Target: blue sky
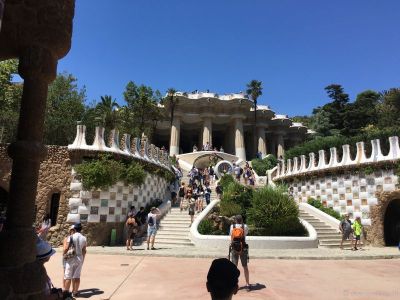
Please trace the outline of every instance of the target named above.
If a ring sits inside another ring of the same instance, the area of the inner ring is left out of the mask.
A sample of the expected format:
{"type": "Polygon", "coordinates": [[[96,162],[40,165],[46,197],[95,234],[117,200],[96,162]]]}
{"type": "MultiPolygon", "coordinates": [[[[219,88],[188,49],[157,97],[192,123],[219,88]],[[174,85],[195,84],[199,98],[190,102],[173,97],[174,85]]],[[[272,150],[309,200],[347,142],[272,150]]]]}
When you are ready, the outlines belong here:
{"type": "Polygon", "coordinates": [[[264,92],[259,100],[259,104],[268,104],[276,113],[294,115],[310,114],[313,108],[328,101],[324,87],[332,83],[342,84],[353,100],[359,92],[369,89],[381,90],[400,86],[400,29],[399,22],[400,0],[351,0],[322,1],[318,0],[201,0],[120,0],[116,1],[96,0],[77,0],[71,52],[59,63],[58,70],[70,72],[78,78],[79,84],[86,86],[89,101],[99,99],[101,95],[110,94],[123,104],[122,92],[128,80],[149,85],[163,92],[170,87],[183,91],[210,90],[221,94],[242,91],[251,79],[263,81],[264,92]]]}

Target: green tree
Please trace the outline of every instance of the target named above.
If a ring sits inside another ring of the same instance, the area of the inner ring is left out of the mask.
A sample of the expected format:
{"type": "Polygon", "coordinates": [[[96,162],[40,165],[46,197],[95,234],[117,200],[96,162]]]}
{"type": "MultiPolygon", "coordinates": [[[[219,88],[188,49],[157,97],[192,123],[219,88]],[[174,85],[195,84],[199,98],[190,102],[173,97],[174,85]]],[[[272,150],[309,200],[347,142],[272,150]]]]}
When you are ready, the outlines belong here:
{"type": "Polygon", "coordinates": [[[108,130],[116,129],[118,120],[117,115],[117,109],[119,108],[119,104],[110,95],[104,95],[106,96],[101,96],[101,102],[97,104],[96,108],[97,114],[97,115],[103,119],[105,129],[108,130]]]}
{"type": "Polygon", "coordinates": [[[247,91],[246,89],[247,94],[251,99],[253,101],[254,107],[254,124],[253,131],[255,155],[256,157],[257,151],[257,136],[256,132],[257,120],[257,102],[258,98],[262,95],[262,82],[257,80],[251,80],[247,85],[247,91]]]}
{"type": "Polygon", "coordinates": [[[326,111],[319,107],[313,110],[313,115],[311,118],[309,125],[312,130],[316,131],[316,136],[328,136],[333,134],[334,126],[330,121],[331,120],[330,115],[330,113],[326,111]]]}
{"type": "Polygon", "coordinates": [[[20,103],[21,95],[22,97],[23,84],[15,82],[13,82],[14,75],[16,75],[18,71],[18,60],[13,59],[0,62],[0,135],[0,142],[10,143],[15,140],[19,114],[20,103]]]}
{"type": "Polygon", "coordinates": [[[163,99],[162,104],[166,105],[169,107],[170,117],[170,126],[172,129],[172,124],[173,122],[175,109],[179,101],[180,100],[176,97],[175,96],[176,90],[173,88],[169,88],[167,91],[167,97],[163,99]]]}
{"type": "Polygon", "coordinates": [[[81,88],[78,88],[77,79],[71,74],[63,73],[57,75],[56,79],[49,85],[45,122],[45,144],[66,145],[73,142],[76,132],[76,122],[82,119],[85,113],[86,90],[85,87],[81,88]]]}
{"type": "Polygon", "coordinates": [[[370,125],[376,124],[377,120],[377,111],[376,107],[378,103],[380,95],[376,91],[367,90],[357,95],[356,100],[352,103],[348,103],[345,109],[344,116],[344,127],[342,133],[346,136],[352,136],[356,134],[360,134],[364,128],[370,125]]]}
{"type": "Polygon", "coordinates": [[[400,88],[392,88],[382,92],[380,94],[379,104],[377,105],[378,119],[378,127],[383,128],[392,127],[396,127],[400,126],[400,88]]]}
{"type": "Polygon", "coordinates": [[[160,101],[162,97],[159,91],[154,92],[152,88],[148,86],[143,85],[137,86],[134,82],[130,81],[126,86],[124,94],[124,98],[127,104],[128,111],[124,113],[129,116],[130,120],[125,119],[128,125],[131,129],[131,134],[138,135],[145,133],[146,135],[150,135],[152,130],[153,125],[153,117],[152,112],[155,112],[157,108],[157,105],[160,101]]]}
{"type": "Polygon", "coordinates": [[[332,127],[341,131],[344,129],[344,117],[346,106],[349,102],[349,98],[348,94],[344,93],[344,90],[341,85],[337,84],[332,84],[324,88],[327,92],[328,96],[332,101],[326,104],[321,108],[329,114],[330,123],[334,126],[332,127]]]}

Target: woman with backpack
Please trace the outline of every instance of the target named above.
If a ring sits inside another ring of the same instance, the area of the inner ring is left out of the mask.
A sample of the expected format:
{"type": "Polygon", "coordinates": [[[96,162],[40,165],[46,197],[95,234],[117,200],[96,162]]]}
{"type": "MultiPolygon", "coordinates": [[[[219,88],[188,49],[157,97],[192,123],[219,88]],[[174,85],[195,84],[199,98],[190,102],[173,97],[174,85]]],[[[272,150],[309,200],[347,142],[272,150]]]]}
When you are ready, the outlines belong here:
{"type": "Polygon", "coordinates": [[[135,237],[135,235],[137,232],[138,225],[132,213],[128,213],[128,218],[126,222],[127,231],[127,235],[126,246],[128,251],[131,250],[133,250],[133,245],[135,237]]]}
{"type": "Polygon", "coordinates": [[[189,227],[193,224],[194,218],[195,213],[196,201],[193,197],[192,199],[192,194],[187,194],[187,198],[189,205],[189,214],[191,219],[191,223],[189,227]]]}

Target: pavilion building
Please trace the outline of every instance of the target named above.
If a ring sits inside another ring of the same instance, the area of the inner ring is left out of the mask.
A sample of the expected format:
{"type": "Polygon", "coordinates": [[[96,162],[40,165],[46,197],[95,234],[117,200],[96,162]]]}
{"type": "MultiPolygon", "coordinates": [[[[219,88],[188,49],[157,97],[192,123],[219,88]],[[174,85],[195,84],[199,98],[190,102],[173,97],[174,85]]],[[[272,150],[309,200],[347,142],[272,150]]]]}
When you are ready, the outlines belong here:
{"type": "Polygon", "coordinates": [[[272,154],[278,158],[284,155],[285,150],[302,142],[310,131],[300,123],[292,122],[287,115],[276,114],[266,105],[257,105],[257,119],[256,130],[254,134],[254,103],[243,93],[220,95],[208,92],[204,93],[200,92],[190,93],[176,92],[174,96],[175,103],[174,116],[171,127],[169,118],[171,108],[171,104],[167,94],[163,106],[167,118],[157,124],[153,143],[158,146],[169,145],[169,152],[170,156],[192,152],[195,145],[200,151],[207,143],[213,147],[236,156],[241,160],[252,159],[256,152],[254,148],[264,157],[268,154],[272,154]],[[256,133],[257,140],[253,139],[256,133]]]}

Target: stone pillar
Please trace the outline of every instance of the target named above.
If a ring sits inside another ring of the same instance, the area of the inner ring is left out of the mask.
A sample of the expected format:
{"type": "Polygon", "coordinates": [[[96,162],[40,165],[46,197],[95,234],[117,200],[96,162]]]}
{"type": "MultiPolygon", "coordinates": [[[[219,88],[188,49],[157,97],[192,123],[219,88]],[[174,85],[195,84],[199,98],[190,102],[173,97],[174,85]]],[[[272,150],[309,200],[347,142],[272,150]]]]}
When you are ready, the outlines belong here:
{"type": "Polygon", "coordinates": [[[258,127],[257,130],[258,149],[258,152],[261,152],[261,157],[263,158],[266,156],[267,152],[266,143],[266,139],[265,128],[261,127],[258,127]]]}
{"type": "Polygon", "coordinates": [[[235,119],[234,127],[235,137],[235,155],[241,159],[245,161],[246,159],[246,155],[244,142],[243,129],[243,119],[239,117],[238,117],[236,118],[235,119]]]}
{"type": "Polygon", "coordinates": [[[176,116],[175,116],[172,123],[170,138],[170,156],[177,155],[179,155],[179,151],[180,133],[180,118],[176,116]]]}
{"type": "Polygon", "coordinates": [[[284,135],[283,133],[278,133],[277,138],[277,146],[278,144],[277,153],[277,158],[283,157],[285,152],[284,135]]]}
{"type": "Polygon", "coordinates": [[[212,119],[209,117],[207,117],[203,119],[203,128],[202,141],[202,145],[200,146],[206,145],[207,141],[211,146],[212,144],[212,119]]]}
{"type": "Polygon", "coordinates": [[[13,160],[12,171],[10,183],[10,199],[8,205],[6,229],[5,234],[9,240],[0,246],[3,251],[3,247],[14,250],[7,254],[0,251],[0,257],[7,260],[2,262],[14,266],[19,266],[35,260],[35,245],[36,235],[32,227],[35,218],[34,213],[39,167],[40,163],[46,155],[46,148],[43,144],[44,118],[47,97],[48,85],[56,76],[57,61],[48,50],[37,48],[31,48],[20,57],[19,66],[19,73],[24,80],[23,94],[22,96],[17,136],[17,140],[8,147],[8,154],[13,160]]]}
{"type": "Polygon", "coordinates": [[[5,229],[0,234],[0,282],[0,290],[7,294],[16,293],[9,299],[24,299],[30,295],[40,295],[45,287],[46,273],[42,263],[36,261],[36,234],[32,225],[35,219],[35,203],[40,164],[46,155],[47,150],[43,143],[44,122],[48,85],[56,77],[57,58],[47,49],[36,47],[27,47],[19,58],[19,73],[24,80],[23,92],[21,102],[17,136],[16,140],[8,148],[8,154],[13,159],[10,183],[10,190],[5,229]],[[7,284],[6,278],[11,278],[9,281],[11,290],[3,290],[7,284]],[[20,298],[18,294],[25,295],[20,298]]]}

